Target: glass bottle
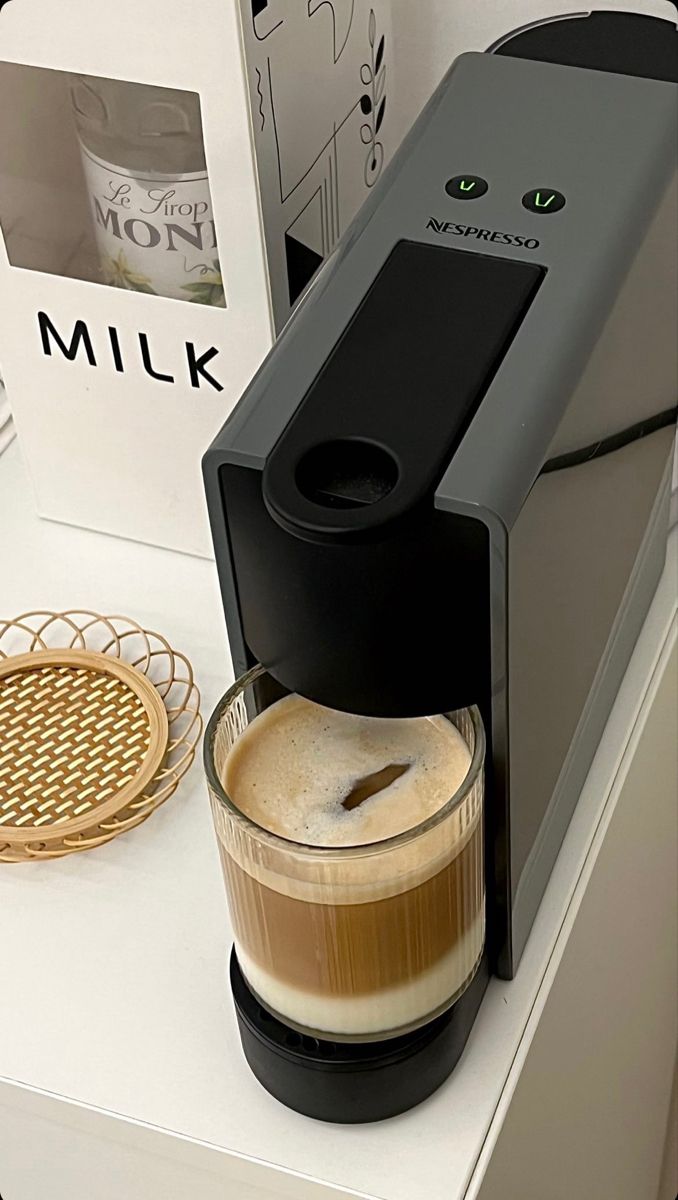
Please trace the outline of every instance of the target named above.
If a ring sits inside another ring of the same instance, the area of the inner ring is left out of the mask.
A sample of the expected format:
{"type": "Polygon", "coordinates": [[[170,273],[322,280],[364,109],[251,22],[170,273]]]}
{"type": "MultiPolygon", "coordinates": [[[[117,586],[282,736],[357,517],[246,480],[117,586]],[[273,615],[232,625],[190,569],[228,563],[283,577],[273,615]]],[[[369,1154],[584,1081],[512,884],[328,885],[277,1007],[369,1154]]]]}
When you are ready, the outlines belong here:
{"type": "Polygon", "coordinates": [[[100,260],[102,281],[111,286],[223,308],[225,301],[204,148],[199,95],[195,93],[138,83],[88,76],[74,76],[71,82],[71,94],[100,260]]]}

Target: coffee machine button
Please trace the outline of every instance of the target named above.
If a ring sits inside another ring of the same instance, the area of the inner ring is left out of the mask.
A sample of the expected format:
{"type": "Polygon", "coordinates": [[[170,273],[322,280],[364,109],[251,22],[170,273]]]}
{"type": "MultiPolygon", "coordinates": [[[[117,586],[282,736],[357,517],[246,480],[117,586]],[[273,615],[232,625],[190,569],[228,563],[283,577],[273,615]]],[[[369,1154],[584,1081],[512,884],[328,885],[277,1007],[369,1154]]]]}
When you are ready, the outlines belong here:
{"type": "Polygon", "coordinates": [[[548,188],[541,188],[529,191],[522,197],[522,203],[525,208],[534,213],[554,213],[562,209],[566,203],[566,197],[558,191],[548,188]]]}
{"type": "Polygon", "coordinates": [[[488,184],[486,180],[481,177],[473,175],[458,175],[447,181],[445,188],[448,195],[456,199],[472,199],[480,197],[488,191],[488,184]]]}

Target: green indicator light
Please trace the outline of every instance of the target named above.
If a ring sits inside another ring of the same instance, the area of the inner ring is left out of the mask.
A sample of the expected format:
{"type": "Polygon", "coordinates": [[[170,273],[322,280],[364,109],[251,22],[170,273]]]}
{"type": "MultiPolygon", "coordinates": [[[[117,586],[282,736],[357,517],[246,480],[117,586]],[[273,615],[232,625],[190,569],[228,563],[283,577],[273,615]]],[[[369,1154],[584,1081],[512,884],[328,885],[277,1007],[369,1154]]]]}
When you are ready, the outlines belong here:
{"type": "Polygon", "coordinates": [[[523,207],[534,213],[548,215],[559,212],[566,205],[566,197],[560,192],[554,189],[534,189],[526,192],[522,198],[523,207]]]}
{"type": "Polygon", "coordinates": [[[448,180],[445,185],[445,190],[450,197],[459,200],[474,200],[485,194],[488,190],[488,182],[480,176],[472,175],[466,176],[459,174],[448,180]]]}

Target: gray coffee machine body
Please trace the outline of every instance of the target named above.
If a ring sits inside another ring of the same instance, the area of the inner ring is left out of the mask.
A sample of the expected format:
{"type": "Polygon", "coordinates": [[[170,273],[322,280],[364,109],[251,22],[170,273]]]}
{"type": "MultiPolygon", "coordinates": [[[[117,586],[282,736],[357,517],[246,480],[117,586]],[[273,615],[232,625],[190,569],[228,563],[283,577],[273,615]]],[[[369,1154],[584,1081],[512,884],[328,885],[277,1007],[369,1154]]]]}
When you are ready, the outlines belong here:
{"type": "Polygon", "coordinates": [[[204,460],[208,501],[236,674],[260,660],[283,686],[329,705],[372,714],[413,715],[479,703],[488,731],[487,892],[490,968],[506,978],[514,972],[664,561],[668,488],[677,392],[676,89],[669,83],[529,61],[472,54],[460,57],[334,258],[322,273],[204,460]]]}

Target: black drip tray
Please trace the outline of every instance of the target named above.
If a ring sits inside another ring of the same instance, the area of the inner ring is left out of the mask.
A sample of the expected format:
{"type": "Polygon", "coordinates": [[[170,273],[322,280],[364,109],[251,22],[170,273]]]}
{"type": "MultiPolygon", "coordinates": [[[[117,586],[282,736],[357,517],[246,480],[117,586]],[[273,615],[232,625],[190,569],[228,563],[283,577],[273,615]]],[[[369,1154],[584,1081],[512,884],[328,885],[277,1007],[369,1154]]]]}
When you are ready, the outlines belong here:
{"type": "Polygon", "coordinates": [[[254,996],[242,975],[234,949],[231,957],[230,976],[244,1054],[255,1076],[269,1093],[291,1109],[319,1120],[338,1123],[363,1123],[381,1120],[406,1111],[430,1096],[448,1077],[461,1056],[490,977],[485,956],[467,990],[448,1011],[414,1032],[391,1040],[358,1043],[326,1041],[303,1036],[274,1017],[254,996]]]}

